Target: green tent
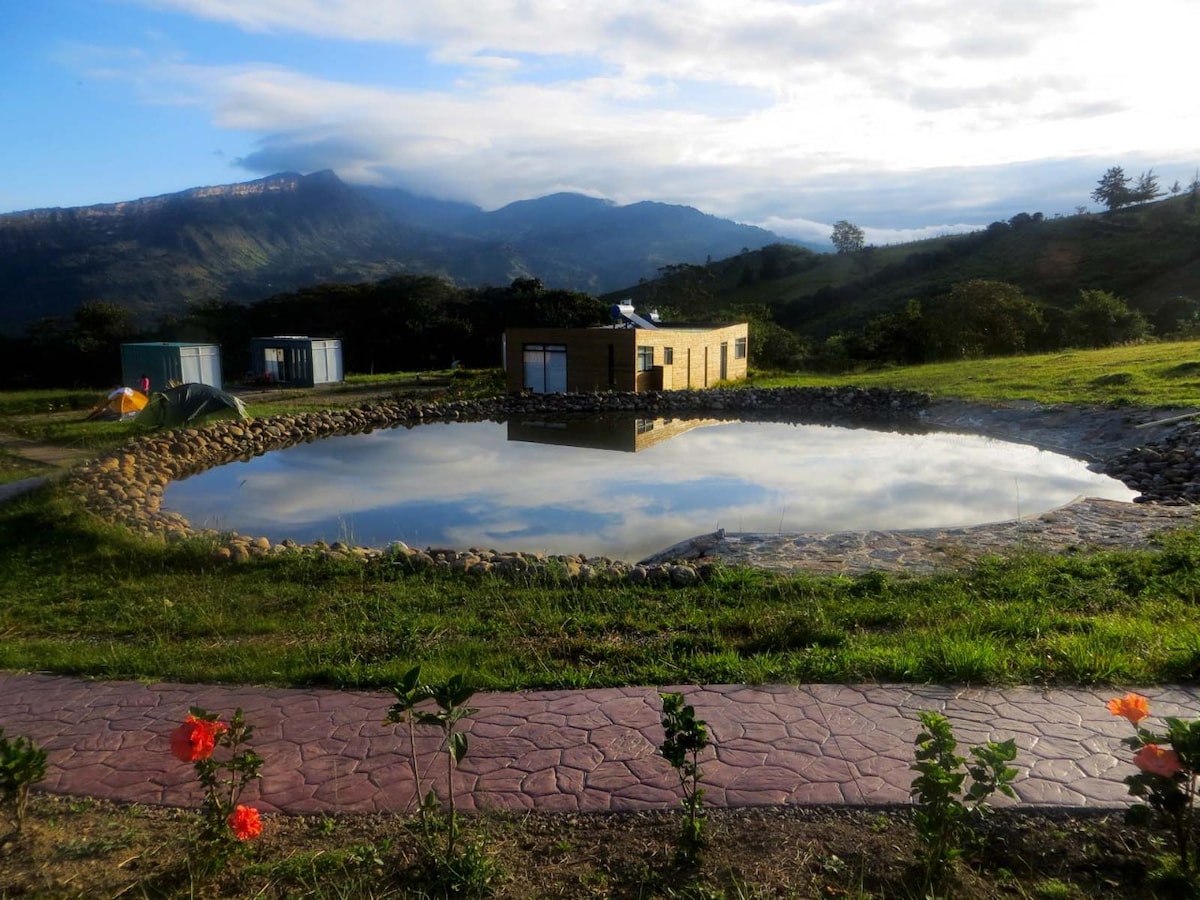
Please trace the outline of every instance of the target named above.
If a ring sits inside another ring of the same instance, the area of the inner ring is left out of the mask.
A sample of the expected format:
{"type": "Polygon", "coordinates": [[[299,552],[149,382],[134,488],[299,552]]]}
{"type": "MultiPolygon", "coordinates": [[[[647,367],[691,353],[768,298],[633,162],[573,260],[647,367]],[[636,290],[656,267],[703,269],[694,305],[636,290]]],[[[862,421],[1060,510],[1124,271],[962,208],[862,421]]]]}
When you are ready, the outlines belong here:
{"type": "Polygon", "coordinates": [[[245,419],[246,413],[245,406],[239,398],[212,386],[196,383],[188,383],[151,394],[148,404],[137,414],[136,421],[140,425],[152,427],[172,427],[182,425],[198,425],[217,419],[232,418],[245,419]]]}

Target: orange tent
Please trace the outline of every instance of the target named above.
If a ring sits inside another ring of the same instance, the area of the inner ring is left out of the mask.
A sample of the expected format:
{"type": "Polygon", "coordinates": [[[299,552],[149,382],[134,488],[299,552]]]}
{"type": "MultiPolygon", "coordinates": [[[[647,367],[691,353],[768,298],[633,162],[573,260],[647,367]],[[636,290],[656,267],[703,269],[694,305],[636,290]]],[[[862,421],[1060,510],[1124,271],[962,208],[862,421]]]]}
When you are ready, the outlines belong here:
{"type": "Polygon", "coordinates": [[[114,390],[88,413],[87,419],[123,420],[132,418],[148,404],[148,398],[145,394],[128,387],[121,387],[114,390]]]}

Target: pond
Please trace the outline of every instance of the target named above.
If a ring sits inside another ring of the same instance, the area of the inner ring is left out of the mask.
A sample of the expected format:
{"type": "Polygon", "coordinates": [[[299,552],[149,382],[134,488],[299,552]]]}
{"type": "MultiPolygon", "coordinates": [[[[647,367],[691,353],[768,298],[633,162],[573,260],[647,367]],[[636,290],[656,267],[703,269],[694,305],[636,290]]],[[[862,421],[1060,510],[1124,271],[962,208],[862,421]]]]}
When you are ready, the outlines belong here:
{"type": "Polygon", "coordinates": [[[702,419],[595,418],[570,422],[531,418],[504,422],[433,424],[324,439],[219,467],[169,485],[162,508],[185,515],[194,525],[304,543],[320,540],[381,547],[397,539],[415,547],[481,548],[609,557],[635,561],[693,536],[723,528],[731,532],[822,532],[964,526],[1032,516],[1085,496],[1131,501],[1135,493],[1116,480],[1089,471],[1084,462],[1028,446],[953,432],[906,433],[822,425],[702,419]]]}

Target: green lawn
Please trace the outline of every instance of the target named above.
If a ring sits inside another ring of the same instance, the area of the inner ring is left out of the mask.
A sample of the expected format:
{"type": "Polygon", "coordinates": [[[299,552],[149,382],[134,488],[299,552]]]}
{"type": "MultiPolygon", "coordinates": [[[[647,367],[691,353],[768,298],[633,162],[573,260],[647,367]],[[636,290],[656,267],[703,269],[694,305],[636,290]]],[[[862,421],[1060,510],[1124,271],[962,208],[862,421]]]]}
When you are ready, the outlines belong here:
{"type": "Polygon", "coordinates": [[[989,562],[962,574],[917,578],[873,574],[857,578],[779,576],[734,569],[697,588],[472,580],[432,574],[402,575],[392,567],[282,558],[239,566],[215,563],[202,540],[171,546],[137,539],[77,512],[51,489],[0,507],[0,542],[11,549],[0,560],[0,669],[29,669],[107,677],[385,688],[417,662],[434,678],[462,671],[483,687],[508,689],[701,682],[884,681],[1000,683],[1134,683],[1191,679],[1200,666],[1200,534],[1176,534],[1160,552],[1102,554],[1089,558],[1036,556],[989,562]]]}
{"type": "MultiPolygon", "coordinates": [[[[472,580],[304,558],[275,559],[236,566],[217,563],[202,538],[166,546],[93,521],[53,486],[0,506],[0,667],[126,678],[385,687],[418,662],[432,679],[463,671],[481,686],[507,689],[694,682],[879,681],[1003,683],[1134,683],[1193,679],[1200,669],[1200,533],[1182,532],[1157,551],[1056,557],[1029,554],[940,577],[793,577],[730,569],[696,588],[472,580]]],[[[840,381],[921,389],[945,397],[1190,406],[1197,395],[1198,342],[868,372],[840,381]]],[[[80,422],[78,412],[29,408],[53,399],[0,396],[0,431],[18,423],[28,431],[99,447],[125,439],[127,426],[80,422]]],[[[334,392],[267,398],[254,412],[362,402],[354,382],[334,392]]],[[[405,376],[382,382],[385,392],[485,390],[495,375],[475,373],[430,385],[405,376]]],[[[835,379],[789,376],[759,383],[829,383],[835,379]]]]}
{"type": "Polygon", "coordinates": [[[1200,407],[1200,341],[1156,343],[1104,349],[889,368],[837,376],[777,374],[757,374],[751,383],[759,386],[851,384],[866,387],[904,388],[927,392],[938,397],[982,401],[1028,400],[1046,403],[1115,404],[1161,407],[1200,407]]]}

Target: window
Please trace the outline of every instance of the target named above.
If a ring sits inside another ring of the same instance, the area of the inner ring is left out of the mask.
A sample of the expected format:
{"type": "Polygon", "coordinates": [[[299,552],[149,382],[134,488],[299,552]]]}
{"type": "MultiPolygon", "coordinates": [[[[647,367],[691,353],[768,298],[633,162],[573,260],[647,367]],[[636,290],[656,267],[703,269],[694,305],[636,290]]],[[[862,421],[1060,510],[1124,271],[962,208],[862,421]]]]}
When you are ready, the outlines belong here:
{"type": "Polygon", "coordinates": [[[673,365],[673,347],[665,347],[663,351],[663,365],[673,365]]]}
{"type": "Polygon", "coordinates": [[[635,429],[637,435],[642,435],[654,430],[655,426],[655,420],[647,418],[639,418],[635,420],[635,429]]]}
{"type": "Polygon", "coordinates": [[[747,338],[735,338],[734,357],[736,359],[744,359],[747,355],[747,338]]]}
{"type": "Polygon", "coordinates": [[[653,346],[637,346],[637,372],[644,372],[649,371],[654,365],[653,361],[654,351],[653,346]]]}

